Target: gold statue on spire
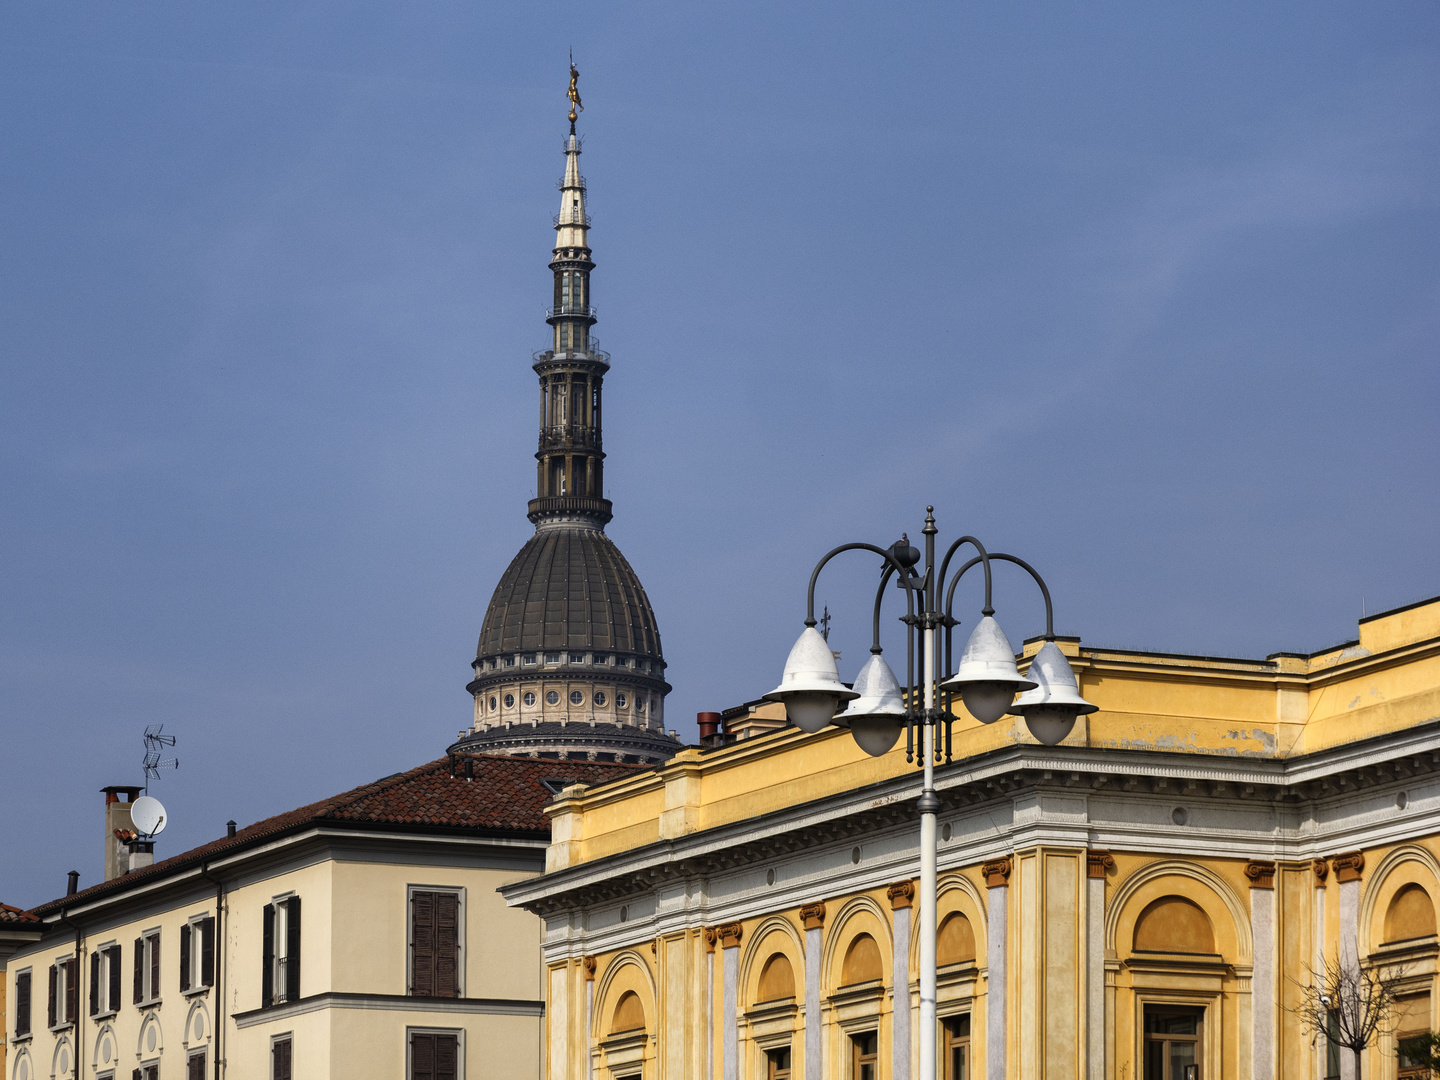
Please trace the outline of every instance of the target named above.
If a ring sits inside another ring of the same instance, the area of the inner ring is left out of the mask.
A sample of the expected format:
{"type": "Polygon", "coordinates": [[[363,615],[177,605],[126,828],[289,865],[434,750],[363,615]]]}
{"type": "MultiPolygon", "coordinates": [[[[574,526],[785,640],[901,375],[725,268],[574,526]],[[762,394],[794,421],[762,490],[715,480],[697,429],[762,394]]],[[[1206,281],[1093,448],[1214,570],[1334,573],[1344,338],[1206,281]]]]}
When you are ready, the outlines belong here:
{"type": "Polygon", "coordinates": [[[576,123],[578,114],[584,111],[577,85],[579,73],[573,62],[573,53],[570,64],[570,81],[567,96],[571,104],[571,107],[568,118],[572,126],[576,123]]]}

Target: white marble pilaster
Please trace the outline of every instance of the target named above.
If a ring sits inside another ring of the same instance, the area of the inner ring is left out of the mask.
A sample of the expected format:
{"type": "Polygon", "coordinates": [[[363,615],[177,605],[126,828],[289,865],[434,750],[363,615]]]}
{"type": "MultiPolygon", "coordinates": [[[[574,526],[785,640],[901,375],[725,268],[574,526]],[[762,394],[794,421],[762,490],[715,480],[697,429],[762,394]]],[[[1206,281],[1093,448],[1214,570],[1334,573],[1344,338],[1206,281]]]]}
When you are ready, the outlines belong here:
{"type": "Polygon", "coordinates": [[[1252,1080],[1274,1080],[1275,1051],[1275,960],[1276,946],[1275,923],[1275,892],[1273,888],[1253,888],[1249,891],[1251,911],[1253,947],[1252,1006],[1252,1080]]]}
{"type": "MultiPolygon", "coordinates": [[[[1339,961],[1342,967],[1353,969],[1358,966],[1358,946],[1360,883],[1358,879],[1339,882],[1339,961]]],[[[1347,1050],[1340,1053],[1341,1080],[1357,1080],[1353,1054],[1347,1050]]]]}
{"type": "Polygon", "coordinates": [[[912,1019],[909,965],[912,908],[905,906],[894,911],[894,940],[892,962],[893,984],[892,1037],[892,1080],[909,1080],[911,1061],[911,1039],[912,1019]]]}
{"type": "Polygon", "coordinates": [[[738,1080],[738,1011],[737,1007],[738,991],[738,944],[723,948],[723,994],[722,1073],[723,1080],[738,1080]]]}
{"type": "Polygon", "coordinates": [[[1105,880],[1102,863],[1102,876],[1089,876],[1087,882],[1086,988],[1087,1034],[1087,1073],[1089,1080],[1105,1080],[1105,971],[1104,962],[1105,880]]]}
{"type": "Polygon", "coordinates": [[[987,1080],[1006,1080],[1007,997],[1008,915],[1008,885],[998,885],[988,889],[988,979],[986,1005],[986,1038],[987,1080]]]}
{"type": "Polygon", "coordinates": [[[804,1074],[805,1080],[823,1080],[823,1062],[821,1024],[821,970],[822,930],[818,925],[805,930],[805,1015],[804,1074]]]}

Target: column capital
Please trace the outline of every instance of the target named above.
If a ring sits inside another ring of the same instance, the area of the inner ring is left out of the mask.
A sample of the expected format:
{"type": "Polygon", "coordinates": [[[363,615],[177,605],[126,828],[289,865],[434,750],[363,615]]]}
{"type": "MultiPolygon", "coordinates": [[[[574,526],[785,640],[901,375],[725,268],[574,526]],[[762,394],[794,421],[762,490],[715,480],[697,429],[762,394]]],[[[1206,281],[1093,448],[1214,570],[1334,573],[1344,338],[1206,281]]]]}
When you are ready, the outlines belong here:
{"type": "Polygon", "coordinates": [[[802,905],[798,912],[806,930],[822,928],[826,915],[826,907],[822,900],[802,905]]]}
{"type": "Polygon", "coordinates": [[[911,907],[914,899],[915,887],[913,880],[906,880],[888,885],[887,893],[892,909],[897,910],[911,907]]]}
{"type": "Polygon", "coordinates": [[[1324,859],[1317,858],[1312,860],[1311,867],[1315,877],[1317,886],[1322,886],[1325,884],[1329,871],[1328,865],[1324,859]]]}
{"type": "Polygon", "coordinates": [[[596,957],[592,955],[587,955],[582,958],[582,966],[585,972],[585,977],[586,981],[593,981],[596,975],[597,963],[596,957]]]}
{"type": "Polygon", "coordinates": [[[1087,877],[1102,879],[1106,877],[1108,870],[1115,867],[1115,861],[1109,850],[1095,849],[1089,849],[1086,854],[1087,870],[1087,877]]]}
{"type": "Polygon", "coordinates": [[[1276,865],[1275,861],[1250,860],[1245,866],[1244,873],[1250,884],[1250,889],[1273,889],[1276,870],[1276,865]]]}
{"type": "Polygon", "coordinates": [[[743,928],[740,922],[736,921],[718,925],[715,929],[723,948],[737,948],[743,935],[743,928]]]}
{"type": "Polygon", "coordinates": [[[1012,861],[1010,857],[1006,856],[983,863],[981,870],[986,879],[987,888],[1005,887],[1012,870],[1012,861]]]}
{"type": "Polygon", "coordinates": [[[718,936],[715,927],[711,926],[703,927],[703,937],[706,944],[707,952],[713,952],[716,946],[718,936]]]}
{"type": "Polygon", "coordinates": [[[1336,875],[1337,882],[1343,883],[1360,880],[1364,867],[1364,857],[1362,852],[1356,851],[1335,856],[1331,858],[1331,866],[1336,875]]]}

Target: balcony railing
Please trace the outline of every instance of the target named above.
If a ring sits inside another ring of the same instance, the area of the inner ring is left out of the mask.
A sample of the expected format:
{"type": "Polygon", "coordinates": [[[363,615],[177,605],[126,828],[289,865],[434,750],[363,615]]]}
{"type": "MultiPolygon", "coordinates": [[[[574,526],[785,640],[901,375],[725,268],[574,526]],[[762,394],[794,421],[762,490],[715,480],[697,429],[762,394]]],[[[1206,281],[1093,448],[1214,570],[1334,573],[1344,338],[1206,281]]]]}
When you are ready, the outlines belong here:
{"type": "Polygon", "coordinates": [[[545,309],[545,317],[547,321],[551,319],[568,317],[585,318],[592,320],[598,319],[598,309],[589,306],[569,304],[545,309]]]}
{"type": "Polygon", "coordinates": [[[582,225],[588,229],[591,225],[591,219],[588,213],[581,213],[575,210],[569,210],[556,214],[552,219],[552,225],[556,228],[567,225],[582,225]]]}
{"type": "Polygon", "coordinates": [[[540,435],[540,446],[542,450],[562,445],[584,449],[600,449],[602,442],[600,433],[585,425],[577,424],[567,424],[550,426],[542,429],[540,435]]]}
{"type": "Polygon", "coordinates": [[[610,354],[598,348],[598,341],[592,337],[587,348],[562,349],[556,350],[550,349],[532,352],[532,363],[537,365],[553,362],[564,362],[568,360],[597,362],[609,366],[611,359],[610,354]]]}
{"type": "MultiPolygon", "coordinates": [[[[578,189],[582,191],[587,191],[586,179],[582,174],[579,177],[578,189]]],[[[567,190],[565,178],[562,178],[556,181],[556,188],[559,190],[567,190]]],[[[573,184],[569,189],[574,190],[573,184]]]]}

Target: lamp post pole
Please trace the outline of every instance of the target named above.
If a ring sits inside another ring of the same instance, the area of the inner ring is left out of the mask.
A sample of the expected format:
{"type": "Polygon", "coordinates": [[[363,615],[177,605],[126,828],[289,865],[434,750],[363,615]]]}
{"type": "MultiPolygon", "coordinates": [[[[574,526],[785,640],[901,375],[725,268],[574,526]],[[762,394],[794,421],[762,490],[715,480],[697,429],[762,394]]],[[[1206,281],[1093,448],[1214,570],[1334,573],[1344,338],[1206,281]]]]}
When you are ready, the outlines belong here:
{"type": "MultiPolygon", "coordinates": [[[[915,571],[923,556],[904,536],[888,548],[866,543],[845,543],[826,554],[811,572],[804,629],[788,657],[780,686],[764,697],[785,703],[788,719],[804,731],[815,734],[830,725],[848,727],[861,748],[874,757],[889,753],[903,729],[907,735],[907,761],[913,761],[918,750],[924,780],[917,806],[920,815],[919,982],[919,1080],[935,1080],[939,1062],[937,1000],[937,820],[940,804],[934,785],[935,763],[951,760],[952,697],[958,691],[971,718],[987,725],[1007,714],[1022,715],[1032,735],[1044,745],[1057,745],[1072,730],[1076,717],[1096,709],[1079,695],[1075,674],[1054,642],[1053,611],[1048,587],[1029,563],[1010,555],[988,552],[976,537],[962,536],[949,547],[936,572],[934,507],[928,507],[924,525],[924,577],[915,571]],[[840,681],[834,653],[815,627],[815,589],[821,570],[835,556],[855,549],[881,555],[884,566],[874,603],[872,655],[849,687],[840,681]],[[1016,563],[1034,579],[1046,603],[1046,639],[1024,676],[1019,673],[1011,644],[993,618],[991,561],[1016,563]],[[959,623],[950,615],[956,586],[965,573],[977,564],[983,566],[985,604],[954,674],[941,675],[940,630],[944,630],[945,666],[949,668],[951,631],[959,623]],[[880,609],[891,576],[906,595],[906,687],[880,655],[880,609]],[[950,560],[967,543],[978,552],[946,581],[950,560]],[[918,679],[914,659],[916,640],[921,648],[918,679]],[[943,749],[938,738],[941,723],[946,726],[943,749]]],[[[894,1023],[909,1022],[908,988],[896,986],[894,1023]]]]}

